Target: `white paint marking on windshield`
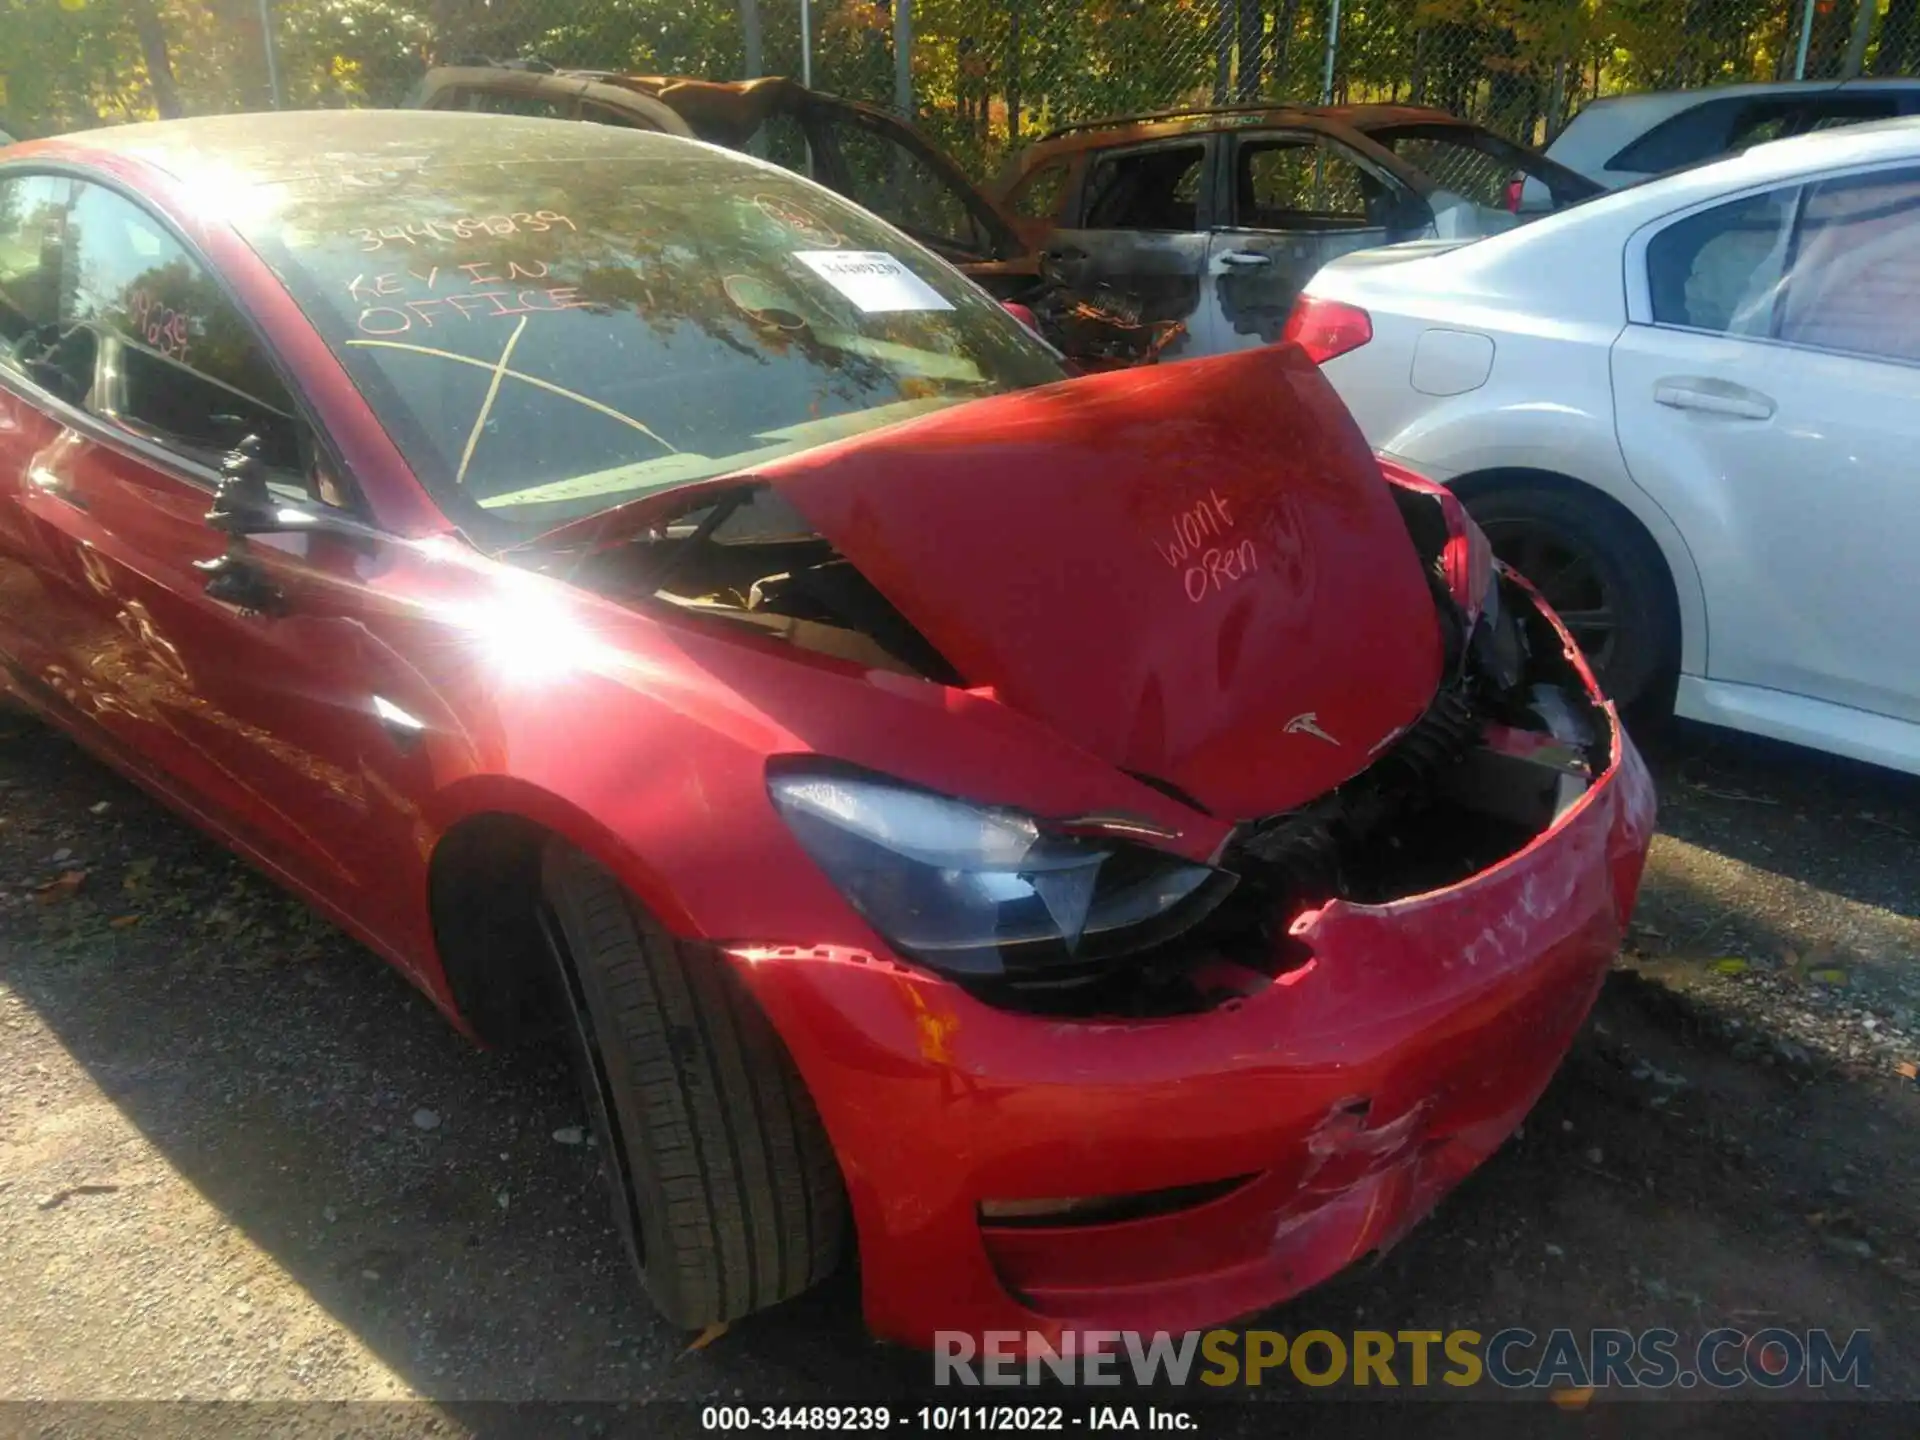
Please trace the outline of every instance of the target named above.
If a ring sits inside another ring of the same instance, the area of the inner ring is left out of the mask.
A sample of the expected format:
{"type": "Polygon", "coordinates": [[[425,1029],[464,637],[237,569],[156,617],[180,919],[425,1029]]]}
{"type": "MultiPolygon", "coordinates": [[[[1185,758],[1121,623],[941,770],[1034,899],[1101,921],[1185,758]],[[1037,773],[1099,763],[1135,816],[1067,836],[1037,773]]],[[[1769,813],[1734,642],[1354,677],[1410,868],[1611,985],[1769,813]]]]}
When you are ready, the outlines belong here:
{"type": "Polygon", "coordinates": [[[952,305],[897,258],[885,252],[815,251],[793,251],[793,256],[866,314],[911,311],[951,311],[952,305]]]}
{"type": "Polygon", "coordinates": [[[455,478],[456,485],[464,484],[464,479],[488,417],[495,403],[508,362],[517,343],[526,326],[527,317],[521,315],[498,360],[493,367],[486,393],[468,437],[455,478]]]}
{"type": "MultiPolygon", "coordinates": [[[[670,452],[678,453],[678,449],[641,421],[623,412],[584,395],[533,375],[508,368],[500,368],[501,375],[559,396],[628,426],[650,437],[670,452]]],[[[343,343],[351,347],[387,349],[435,357],[491,371],[496,370],[496,364],[442,349],[401,342],[370,339],[352,339],[343,343]]]]}

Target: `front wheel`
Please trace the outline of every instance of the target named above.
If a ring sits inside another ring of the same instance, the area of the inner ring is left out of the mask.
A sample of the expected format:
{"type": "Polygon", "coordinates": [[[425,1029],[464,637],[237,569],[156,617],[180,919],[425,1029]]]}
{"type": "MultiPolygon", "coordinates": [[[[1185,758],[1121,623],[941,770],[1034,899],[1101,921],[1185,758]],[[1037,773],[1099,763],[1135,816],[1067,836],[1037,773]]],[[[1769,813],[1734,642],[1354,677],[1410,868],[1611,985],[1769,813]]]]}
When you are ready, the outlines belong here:
{"type": "Polygon", "coordinates": [[[668,1319],[690,1330],[734,1319],[798,1295],[836,1268],[847,1231],[846,1203],[835,1156],[805,1085],[771,1023],[724,961],[685,951],[599,866],[573,849],[554,844],[543,865],[544,925],[564,993],[568,1040],[611,1188],[616,1221],[649,1296],[668,1319]]]}
{"type": "Polygon", "coordinates": [[[1462,497],[1469,514],[1482,527],[1497,557],[1532,583],[1579,644],[1602,689],[1624,709],[1655,698],[1670,684],[1678,669],[1678,620],[1664,563],[1652,541],[1628,512],[1599,494],[1521,483],[1471,490],[1462,497]]]}

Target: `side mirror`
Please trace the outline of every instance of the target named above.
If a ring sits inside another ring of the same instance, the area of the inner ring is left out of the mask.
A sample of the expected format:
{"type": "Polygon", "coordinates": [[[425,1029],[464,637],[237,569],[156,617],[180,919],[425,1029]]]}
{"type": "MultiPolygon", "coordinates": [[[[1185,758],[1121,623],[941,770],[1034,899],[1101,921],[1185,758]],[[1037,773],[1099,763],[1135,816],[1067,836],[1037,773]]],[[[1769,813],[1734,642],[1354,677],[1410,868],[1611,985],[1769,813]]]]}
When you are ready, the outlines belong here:
{"type": "Polygon", "coordinates": [[[280,527],[275,523],[274,511],[278,508],[267,484],[264,464],[260,460],[261,440],[257,435],[247,434],[238,441],[222,463],[221,478],[212,506],[205,517],[210,526],[236,539],[251,534],[270,532],[280,527]]]}
{"type": "Polygon", "coordinates": [[[229,536],[234,543],[249,535],[284,533],[326,533],[359,539],[373,538],[376,532],[350,516],[323,508],[312,507],[274,495],[267,482],[265,464],[260,460],[261,440],[250,433],[238,441],[223,463],[212,507],[204,516],[209,526],[229,536]]]}
{"type": "Polygon", "coordinates": [[[259,437],[250,433],[238,441],[221,466],[222,477],[206,519],[210,527],[228,536],[225,553],[194,565],[208,577],[205,588],[209,597],[250,614],[277,614],[285,609],[285,597],[249,553],[245,537],[258,534],[298,532],[330,532],[361,537],[373,533],[355,522],[277,499],[268,486],[259,437]]]}

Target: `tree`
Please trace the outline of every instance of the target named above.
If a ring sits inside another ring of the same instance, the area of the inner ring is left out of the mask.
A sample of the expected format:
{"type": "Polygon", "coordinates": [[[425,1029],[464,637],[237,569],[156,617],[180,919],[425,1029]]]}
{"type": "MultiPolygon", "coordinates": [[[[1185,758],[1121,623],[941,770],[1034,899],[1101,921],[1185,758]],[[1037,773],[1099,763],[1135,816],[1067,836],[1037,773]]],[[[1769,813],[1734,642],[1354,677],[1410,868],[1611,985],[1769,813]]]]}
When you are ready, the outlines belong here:
{"type": "Polygon", "coordinates": [[[151,0],[127,0],[127,7],[139,41],[154,105],[158,115],[164,119],[182,115],[164,28],[151,0]]]}

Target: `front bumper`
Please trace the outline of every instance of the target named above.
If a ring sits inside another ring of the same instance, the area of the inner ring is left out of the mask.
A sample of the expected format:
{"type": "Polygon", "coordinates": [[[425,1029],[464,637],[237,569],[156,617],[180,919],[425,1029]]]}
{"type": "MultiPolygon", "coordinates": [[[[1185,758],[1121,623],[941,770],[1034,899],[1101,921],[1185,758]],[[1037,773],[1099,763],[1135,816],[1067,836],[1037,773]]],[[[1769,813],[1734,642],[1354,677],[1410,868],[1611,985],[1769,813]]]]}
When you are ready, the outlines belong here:
{"type": "Polygon", "coordinates": [[[1199,1015],[1123,1023],[1057,1020],[992,1009],[953,985],[882,955],[836,947],[731,947],[727,952],[793,1051],[839,1156],[858,1228],[867,1323],[879,1337],[929,1348],[937,1331],[1035,1331],[1057,1346],[1064,1331],[1198,1329],[1276,1304],[1397,1239],[1510,1134],[1543,1091],[1593,1002],[1631,911],[1654,822],[1653,788],[1643,763],[1618,725],[1610,769],[1557,824],[1519,853],[1455,886],[1380,906],[1333,902],[1295,924],[1313,960],[1256,995],[1199,1015]],[[981,1201],[1122,1195],[1238,1179],[1231,1192],[1174,1213],[1104,1224],[1007,1227],[982,1224],[981,1201]]]}

